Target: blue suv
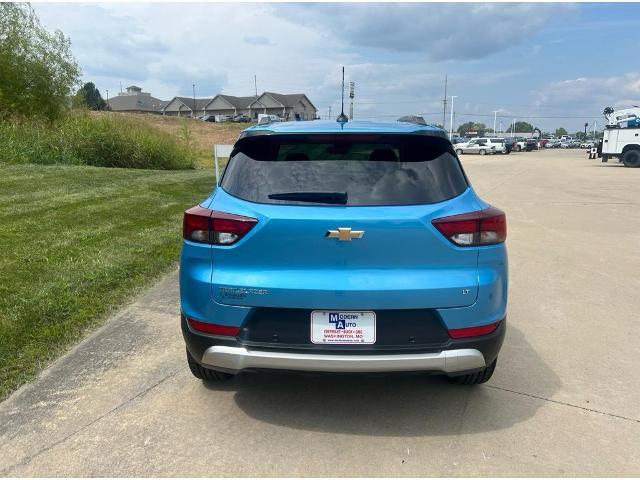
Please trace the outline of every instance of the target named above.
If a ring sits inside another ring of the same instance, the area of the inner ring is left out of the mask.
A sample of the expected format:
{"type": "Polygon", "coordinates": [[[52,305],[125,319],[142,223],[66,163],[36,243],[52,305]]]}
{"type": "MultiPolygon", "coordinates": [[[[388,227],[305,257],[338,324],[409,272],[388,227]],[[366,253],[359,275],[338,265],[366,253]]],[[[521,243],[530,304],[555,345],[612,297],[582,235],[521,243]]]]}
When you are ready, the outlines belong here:
{"type": "Polygon", "coordinates": [[[487,381],[493,373],[505,333],[508,276],[505,214],[481,200],[474,192],[447,137],[441,129],[409,123],[393,123],[312,121],[268,124],[251,127],[241,132],[219,185],[208,198],[185,212],[180,270],[181,321],[190,369],[197,378],[219,382],[247,369],[328,372],[372,372],[415,371],[444,374],[461,384],[478,384],[487,381]]]}

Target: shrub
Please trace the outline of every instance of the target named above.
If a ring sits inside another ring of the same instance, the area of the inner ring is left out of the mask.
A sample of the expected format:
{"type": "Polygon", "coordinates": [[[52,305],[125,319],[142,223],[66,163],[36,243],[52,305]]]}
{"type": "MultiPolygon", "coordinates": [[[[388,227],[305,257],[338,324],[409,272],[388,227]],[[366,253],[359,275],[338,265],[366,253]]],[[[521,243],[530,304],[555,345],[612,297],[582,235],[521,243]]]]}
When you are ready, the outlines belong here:
{"type": "Polygon", "coordinates": [[[192,147],[138,119],[112,114],[93,115],[86,112],[74,111],[51,123],[31,119],[0,123],[0,162],[15,164],[64,164],[147,169],[193,169],[195,154],[192,147]]]}

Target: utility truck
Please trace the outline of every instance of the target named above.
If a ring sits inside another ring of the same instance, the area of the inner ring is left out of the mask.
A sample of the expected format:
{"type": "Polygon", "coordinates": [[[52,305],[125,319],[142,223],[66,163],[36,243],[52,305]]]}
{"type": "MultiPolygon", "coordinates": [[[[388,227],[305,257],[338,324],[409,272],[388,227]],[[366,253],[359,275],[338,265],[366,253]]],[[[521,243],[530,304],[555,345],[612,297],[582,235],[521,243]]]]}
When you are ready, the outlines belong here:
{"type": "Polygon", "coordinates": [[[611,158],[616,158],[627,167],[640,167],[640,107],[636,106],[631,108],[621,109],[617,111],[610,107],[605,108],[604,115],[608,122],[605,126],[602,148],[602,162],[607,162],[611,158]]]}

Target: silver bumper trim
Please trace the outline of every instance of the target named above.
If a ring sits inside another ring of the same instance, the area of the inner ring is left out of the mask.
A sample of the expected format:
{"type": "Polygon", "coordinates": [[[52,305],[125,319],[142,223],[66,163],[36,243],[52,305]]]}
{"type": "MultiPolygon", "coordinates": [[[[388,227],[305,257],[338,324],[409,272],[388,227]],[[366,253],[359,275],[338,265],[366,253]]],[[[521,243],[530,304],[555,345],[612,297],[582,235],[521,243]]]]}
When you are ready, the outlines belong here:
{"type": "Polygon", "coordinates": [[[455,373],[484,368],[486,363],[481,352],[474,349],[445,350],[437,353],[358,355],[337,355],[314,353],[292,353],[256,350],[249,350],[243,347],[213,346],[205,351],[201,362],[204,366],[236,372],[246,369],[274,369],[328,372],[381,372],[404,371],[439,371],[445,373],[455,373]]]}

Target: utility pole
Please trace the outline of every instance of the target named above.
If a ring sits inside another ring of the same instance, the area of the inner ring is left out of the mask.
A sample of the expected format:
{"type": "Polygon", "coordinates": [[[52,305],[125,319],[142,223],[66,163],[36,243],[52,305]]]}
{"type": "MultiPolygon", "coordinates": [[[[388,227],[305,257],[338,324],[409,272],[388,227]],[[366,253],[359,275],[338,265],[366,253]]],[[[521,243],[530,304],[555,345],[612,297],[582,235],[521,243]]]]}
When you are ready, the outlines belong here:
{"type": "Polygon", "coordinates": [[[587,132],[588,122],[585,122],[584,127],[584,137],[586,141],[587,136],[587,132]]]}
{"type": "Polygon", "coordinates": [[[109,91],[110,90],[106,89],[106,109],[109,110],[109,91]]]}
{"type": "Polygon", "coordinates": [[[331,120],[332,116],[331,117],[332,108],[330,105],[328,108],[328,119],[331,120]]]}
{"type": "Polygon", "coordinates": [[[196,111],[196,107],[195,90],[195,84],[192,84],[193,92],[193,103],[192,118],[195,117],[196,111]]]}
{"type": "Polygon", "coordinates": [[[254,85],[255,95],[257,98],[257,75],[254,75],[254,85]]]}
{"type": "Polygon", "coordinates": [[[350,85],[350,90],[349,94],[350,100],[350,114],[349,116],[352,121],[353,119],[354,113],[354,109],[355,83],[351,81],[349,85],[350,85]]]}
{"type": "Polygon", "coordinates": [[[596,129],[597,121],[594,121],[593,135],[594,141],[596,138],[596,129]]]}
{"type": "Polygon", "coordinates": [[[456,96],[451,96],[451,107],[450,126],[450,131],[449,136],[450,140],[452,138],[453,130],[453,126],[454,118],[453,120],[454,112],[454,107],[453,109],[454,103],[454,99],[458,97],[456,96]]]}
{"type": "Polygon", "coordinates": [[[445,127],[446,123],[446,117],[447,97],[447,75],[445,75],[444,98],[443,96],[443,119],[442,124],[443,128],[445,127]]]}
{"type": "Polygon", "coordinates": [[[496,129],[497,117],[497,113],[501,110],[495,110],[497,111],[493,111],[494,115],[493,131],[494,135],[497,135],[496,129]]]}

